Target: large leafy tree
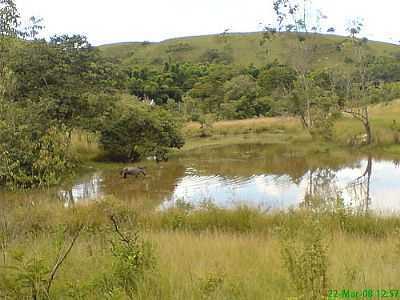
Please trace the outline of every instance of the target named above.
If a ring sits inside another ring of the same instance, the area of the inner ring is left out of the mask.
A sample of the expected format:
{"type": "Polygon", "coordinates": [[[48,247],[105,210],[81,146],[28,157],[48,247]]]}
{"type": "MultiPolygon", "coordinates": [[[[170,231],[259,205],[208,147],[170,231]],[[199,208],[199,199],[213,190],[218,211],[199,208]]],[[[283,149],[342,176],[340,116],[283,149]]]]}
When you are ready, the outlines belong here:
{"type": "Polygon", "coordinates": [[[114,90],[122,86],[124,79],[123,74],[111,63],[100,57],[97,49],[93,48],[84,36],[79,35],[69,36],[54,36],[49,43],[43,40],[37,40],[23,43],[15,49],[11,65],[16,83],[16,90],[12,102],[35,102],[41,109],[40,113],[48,118],[48,122],[57,125],[64,125],[70,130],[75,127],[88,127],[83,120],[93,113],[93,95],[112,94],[114,90]]]}
{"type": "Polygon", "coordinates": [[[75,161],[70,150],[72,128],[88,126],[97,130],[104,112],[111,109],[113,101],[113,91],[124,81],[112,63],[103,60],[98,54],[97,50],[92,47],[83,36],[54,36],[49,43],[36,37],[40,28],[38,20],[31,18],[32,24],[25,32],[19,30],[19,14],[13,1],[0,1],[0,8],[0,137],[0,185],[28,188],[36,186],[50,185],[59,182],[60,178],[73,167],[75,161]]]}
{"type": "Polygon", "coordinates": [[[271,95],[275,93],[279,94],[279,96],[283,96],[289,94],[293,88],[297,77],[296,71],[292,68],[286,65],[280,64],[276,61],[268,65],[261,70],[258,76],[258,84],[260,87],[262,95],[271,95]]]}
{"type": "Polygon", "coordinates": [[[180,148],[183,144],[183,138],[180,131],[181,125],[180,121],[170,113],[161,108],[151,108],[150,106],[137,102],[133,102],[128,105],[118,105],[105,121],[101,131],[100,141],[109,158],[116,160],[127,161],[137,161],[147,156],[156,156],[159,161],[167,158],[167,153],[170,148],[180,148]]]}

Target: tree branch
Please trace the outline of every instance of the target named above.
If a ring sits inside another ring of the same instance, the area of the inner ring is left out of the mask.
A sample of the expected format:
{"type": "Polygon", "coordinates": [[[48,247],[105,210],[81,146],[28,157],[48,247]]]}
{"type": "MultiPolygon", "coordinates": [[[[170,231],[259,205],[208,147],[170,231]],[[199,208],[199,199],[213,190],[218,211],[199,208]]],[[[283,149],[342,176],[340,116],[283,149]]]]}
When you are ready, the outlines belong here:
{"type": "Polygon", "coordinates": [[[54,266],[53,267],[48,279],[46,291],[47,295],[49,295],[51,287],[57,272],[61,266],[64,262],[71,251],[83,228],[83,226],[81,226],[77,231],[72,239],[70,244],[62,256],[59,255],[57,260],[54,266]]]}
{"type": "Polygon", "coordinates": [[[119,236],[121,241],[125,243],[129,246],[130,246],[131,242],[120,230],[117,221],[113,215],[111,215],[110,218],[116,232],[119,236]]]}

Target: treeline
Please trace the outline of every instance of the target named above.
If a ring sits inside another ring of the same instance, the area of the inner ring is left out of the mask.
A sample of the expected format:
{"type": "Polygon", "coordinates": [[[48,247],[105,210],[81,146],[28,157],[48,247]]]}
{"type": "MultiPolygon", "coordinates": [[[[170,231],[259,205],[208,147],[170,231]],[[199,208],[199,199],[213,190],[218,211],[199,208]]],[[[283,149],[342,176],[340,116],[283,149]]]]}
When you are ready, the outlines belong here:
{"type": "MultiPolygon", "coordinates": [[[[126,86],[129,93],[143,100],[153,100],[156,105],[164,105],[171,109],[185,113],[187,119],[197,121],[200,114],[215,114],[216,119],[239,119],[263,116],[274,116],[286,114],[297,114],[302,108],[298,100],[299,95],[302,91],[302,87],[300,75],[295,68],[287,64],[275,60],[262,67],[257,67],[253,65],[243,67],[227,64],[205,63],[165,63],[163,68],[138,67],[128,71],[126,86]]],[[[367,69],[366,75],[369,83],[369,103],[388,101],[400,96],[400,60],[394,55],[390,57],[379,57],[371,56],[365,57],[364,63],[367,69]]],[[[344,67],[310,70],[306,75],[312,86],[318,94],[315,101],[326,93],[333,92],[333,96],[337,96],[338,103],[345,101],[346,82],[360,83],[358,70],[354,70],[355,62],[348,62],[346,67],[350,70],[343,70],[344,67]]]]}

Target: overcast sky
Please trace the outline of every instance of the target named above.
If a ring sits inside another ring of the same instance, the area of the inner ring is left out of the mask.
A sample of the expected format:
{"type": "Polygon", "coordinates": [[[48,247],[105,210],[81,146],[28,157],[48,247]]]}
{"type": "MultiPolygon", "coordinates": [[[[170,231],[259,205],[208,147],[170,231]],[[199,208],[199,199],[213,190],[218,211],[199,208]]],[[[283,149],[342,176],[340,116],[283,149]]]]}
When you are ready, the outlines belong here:
{"type": "MultiPolygon", "coordinates": [[[[133,41],[159,41],[175,37],[220,33],[229,28],[231,32],[242,32],[257,31],[261,29],[260,23],[267,24],[273,21],[272,0],[115,0],[111,1],[99,0],[15,0],[23,19],[33,15],[43,17],[46,28],[42,33],[46,37],[56,34],[70,34],[79,33],[87,36],[92,44],[97,45],[120,42],[133,41]]],[[[370,39],[397,43],[400,39],[400,0],[313,0],[314,7],[321,9],[328,18],[325,23],[336,28],[338,34],[344,34],[347,22],[356,17],[363,17],[365,25],[363,35],[370,39]]]]}

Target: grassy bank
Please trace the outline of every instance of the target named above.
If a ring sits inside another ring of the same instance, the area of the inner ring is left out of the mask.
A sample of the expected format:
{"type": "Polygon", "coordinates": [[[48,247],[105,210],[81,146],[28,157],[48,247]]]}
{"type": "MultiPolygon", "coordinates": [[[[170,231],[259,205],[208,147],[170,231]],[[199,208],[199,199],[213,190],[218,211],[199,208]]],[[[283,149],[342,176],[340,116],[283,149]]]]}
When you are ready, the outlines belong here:
{"type": "MultiPolygon", "coordinates": [[[[256,142],[268,144],[281,143],[305,145],[313,144],[316,148],[319,144],[322,148],[328,146],[332,148],[343,147],[348,148],[361,135],[365,133],[361,123],[347,115],[343,115],[335,124],[333,137],[332,141],[327,142],[317,141],[313,140],[308,131],[303,128],[299,119],[287,117],[265,118],[259,118],[253,119],[215,122],[212,127],[208,130],[208,137],[201,138],[202,130],[199,123],[192,122],[187,124],[184,129],[184,133],[187,139],[187,143],[183,149],[190,150],[199,146],[222,145],[235,144],[256,142]]],[[[364,151],[380,154],[396,155],[400,155],[400,99],[387,103],[370,106],[370,119],[373,136],[373,144],[368,147],[362,147],[364,151]]]]}
{"type": "Polygon", "coordinates": [[[305,209],[290,213],[264,213],[243,207],[232,210],[224,210],[209,206],[193,211],[184,206],[165,211],[148,213],[112,199],[107,199],[89,206],[79,206],[69,210],[60,205],[50,204],[39,206],[17,206],[13,204],[3,209],[0,218],[0,270],[0,297],[10,299],[29,299],[36,293],[39,299],[148,299],[287,299],[294,296],[301,300],[301,292],[292,275],[301,277],[301,269],[290,268],[284,255],[287,245],[291,245],[292,257],[307,262],[310,257],[326,261],[324,293],[330,288],[362,289],[395,288],[400,279],[400,272],[396,266],[400,252],[398,234],[400,219],[396,217],[361,216],[339,208],[334,211],[318,211],[305,209]],[[78,230],[79,235],[70,253],[57,272],[48,295],[43,291],[58,254],[69,245],[78,230]],[[121,237],[131,238],[137,233],[136,244],[129,248],[121,237]],[[308,252],[307,245],[315,246],[321,252],[308,252]],[[110,219],[111,215],[117,220],[118,232],[110,219]]]}
{"type": "MultiPolygon", "coordinates": [[[[397,157],[400,153],[400,100],[387,103],[370,106],[370,119],[373,135],[373,144],[367,147],[358,145],[351,145],[359,136],[364,134],[362,124],[345,114],[335,122],[333,140],[329,141],[313,140],[308,131],[303,128],[298,118],[289,117],[261,118],[215,122],[204,137],[200,124],[196,122],[189,122],[184,126],[183,131],[186,141],[185,146],[180,150],[174,151],[175,154],[195,149],[199,147],[254,143],[273,144],[288,144],[312,151],[316,150],[348,148],[356,148],[361,151],[397,157]]],[[[82,161],[94,161],[103,156],[103,152],[98,144],[98,139],[95,135],[76,130],[72,136],[72,149],[82,161]]]]}

